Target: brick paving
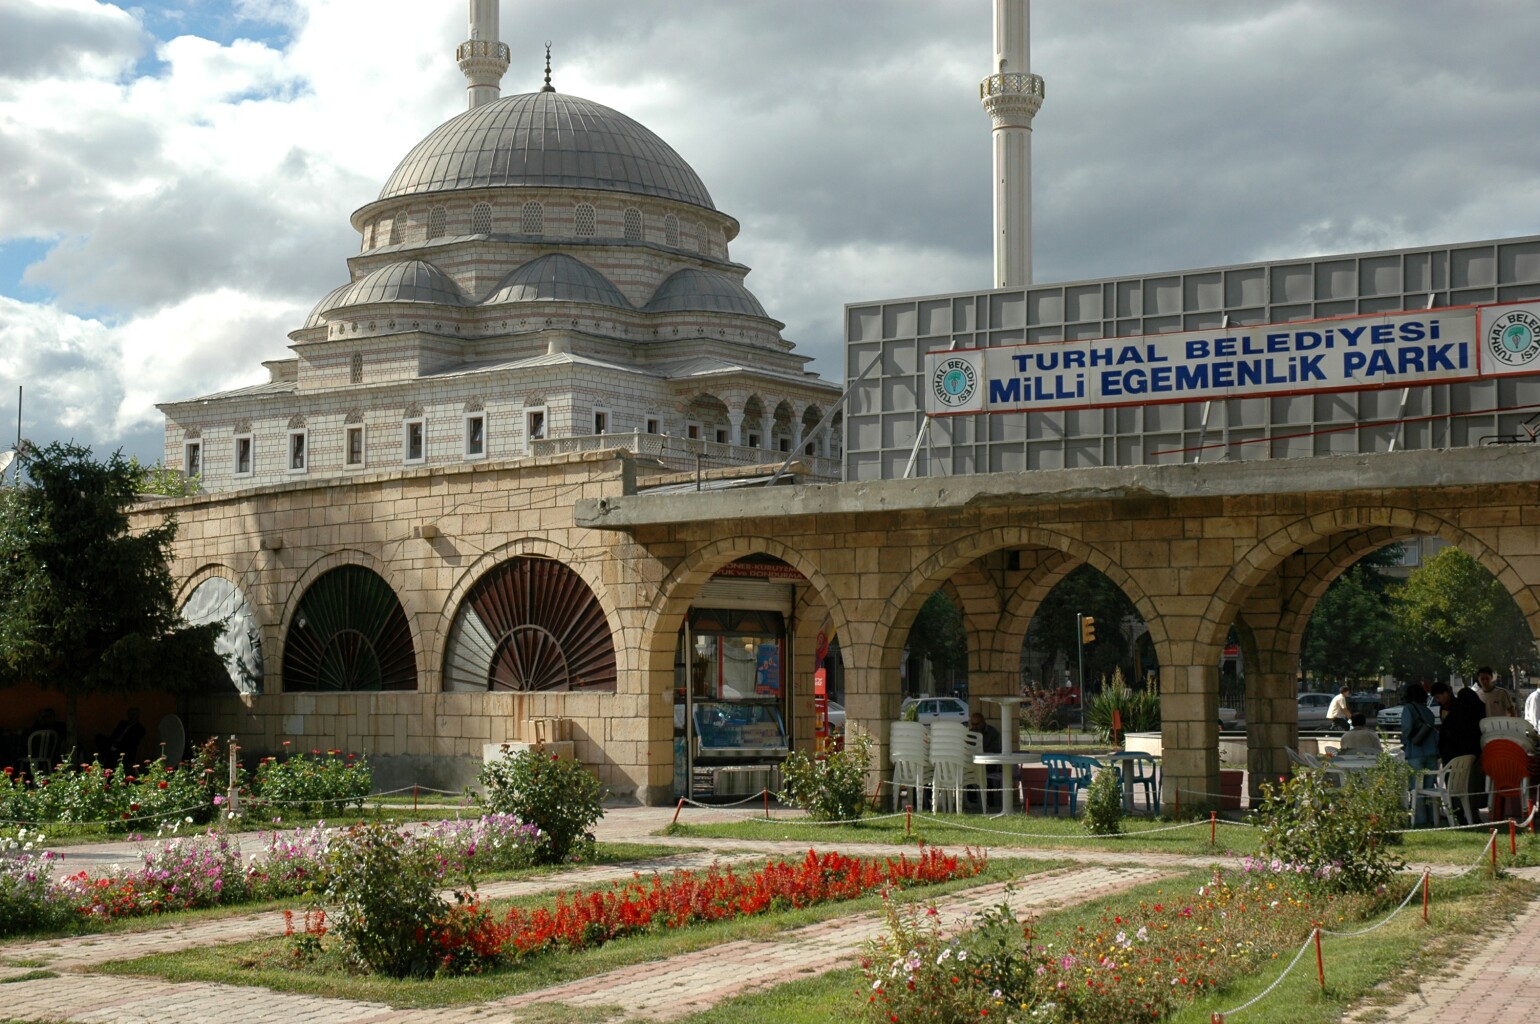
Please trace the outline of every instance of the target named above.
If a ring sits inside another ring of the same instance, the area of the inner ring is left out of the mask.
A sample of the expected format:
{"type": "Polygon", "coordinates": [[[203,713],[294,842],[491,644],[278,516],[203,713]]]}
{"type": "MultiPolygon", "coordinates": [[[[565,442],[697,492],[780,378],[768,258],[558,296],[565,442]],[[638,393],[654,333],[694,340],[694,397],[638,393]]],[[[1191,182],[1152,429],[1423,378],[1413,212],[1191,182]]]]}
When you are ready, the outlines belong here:
{"type": "MultiPolygon", "coordinates": [[[[224,1024],[417,1021],[452,1024],[518,1019],[524,1009],[542,1004],[564,1004],[587,1020],[620,1019],[674,1020],[732,997],[853,963],[862,943],[882,928],[881,915],[867,914],[808,925],[768,940],[732,942],[481,1005],[428,1009],[396,1009],[383,1004],[274,992],[258,988],[91,975],[93,964],[274,935],[284,928],[281,911],[269,910],[210,921],[178,923],[149,931],[0,944],[0,1004],[0,1016],[20,1020],[114,1024],[143,1021],[224,1024]],[[39,968],[58,973],[58,977],[19,980],[39,968]]],[[[1483,953],[1430,980],[1396,1007],[1363,1018],[1438,1024],[1520,1017],[1540,1010],[1540,962],[1525,953],[1540,944],[1540,903],[1484,944],[1483,953]]],[[[658,857],[643,864],[579,868],[536,879],[489,883],[480,889],[490,899],[579,885],[599,885],[644,871],[743,861],[774,854],[795,856],[807,851],[807,841],[679,838],[652,835],[672,814],[672,809],[620,808],[609,811],[601,826],[601,840],[649,842],[660,847],[658,857]],[[706,847],[705,852],[669,849],[682,846],[706,847]]],[[[1126,852],[1092,849],[1064,852],[999,849],[996,855],[1074,860],[1075,866],[1026,876],[1014,883],[1008,898],[1017,911],[1048,909],[1091,900],[1178,870],[1212,863],[1212,858],[1140,853],[1135,864],[1126,852]]],[[[1007,898],[1003,884],[958,892],[937,902],[947,920],[959,919],[1007,898]]],[[[132,845],[116,844],[69,850],[71,868],[138,859],[132,845]]],[[[852,854],[893,855],[889,845],[840,843],[840,850],[852,854]]],[[[691,822],[741,817],[717,811],[692,811],[691,822]]],[[[1540,878],[1540,869],[1520,871],[1540,878]]]]}

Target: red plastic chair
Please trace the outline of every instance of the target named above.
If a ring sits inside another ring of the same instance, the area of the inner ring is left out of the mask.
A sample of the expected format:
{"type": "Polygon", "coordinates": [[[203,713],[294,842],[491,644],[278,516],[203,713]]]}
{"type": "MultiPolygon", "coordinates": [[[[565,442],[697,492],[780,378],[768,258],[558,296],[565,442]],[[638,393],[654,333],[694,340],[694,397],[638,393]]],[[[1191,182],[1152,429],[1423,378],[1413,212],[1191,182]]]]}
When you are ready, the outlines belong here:
{"type": "Polygon", "coordinates": [[[1512,740],[1494,738],[1487,741],[1482,750],[1482,769],[1492,784],[1489,820],[1495,822],[1511,817],[1522,820],[1525,792],[1529,777],[1529,757],[1523,746],[1512,740]],[[1502,801],[1513,801],[1512,805],[1505,808],[1502,801]]]}

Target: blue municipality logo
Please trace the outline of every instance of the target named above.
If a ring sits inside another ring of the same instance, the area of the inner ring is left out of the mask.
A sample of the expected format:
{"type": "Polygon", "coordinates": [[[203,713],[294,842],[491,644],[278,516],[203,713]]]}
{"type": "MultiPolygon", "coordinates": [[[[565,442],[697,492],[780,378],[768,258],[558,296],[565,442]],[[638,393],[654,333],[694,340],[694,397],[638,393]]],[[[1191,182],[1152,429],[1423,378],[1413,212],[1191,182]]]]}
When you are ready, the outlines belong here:
{"type": "Polygon", "coordinates": [[[956,408],[968,404],[973,398],[978,388],[978,374],[971,361],[955,356],[943,360],[936,368],[932,381],[932,391],[939,404],[946,408],[956,408]]]}
{"type": "Polygon", "coordinates": [[[1487,333],[1487,348],[1492,357],[1505,366],[1525,366],[1540,357],[1540,317],[1527,310],[1516,310],[1499,316],[1492,324],[1487,333]]]}

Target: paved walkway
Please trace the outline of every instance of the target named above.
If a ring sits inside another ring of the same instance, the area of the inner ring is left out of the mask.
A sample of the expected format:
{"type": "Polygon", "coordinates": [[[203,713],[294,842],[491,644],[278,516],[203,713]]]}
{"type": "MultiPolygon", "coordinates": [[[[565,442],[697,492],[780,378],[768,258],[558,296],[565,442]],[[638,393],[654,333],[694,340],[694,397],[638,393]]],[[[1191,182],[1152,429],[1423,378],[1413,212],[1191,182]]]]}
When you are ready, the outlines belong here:
{"type": "MultiPolygon", "coordinates": [[[[671,1020],[710,1007],[727,998],[853,963],[863,942],[882,928],[880,914],[833,919],[762,941],[738,941],[480,1005],[427,1010],[400,1010],[381,1004],[280,993],[246,987],[92,975],[91,968],[100,962],[281,934],[282,912],[270,910],[218,920],[177,924],[147,932],[87,936],[0,945],[0,1013],[0,1018],[56,1022],[208,1022],[212,1024],[419,1021],[448,1024],[520,1019],[523,1011],[542,1004],[563,1004],[584,1020],[629,1019],[671,1020]],[[39,969],[58,976],[20,980],[39,969]]],[[[1539,903],[1483,948],[1494,952],[1459,966],[1452,976],[1425,980],[1423,990],[1379,1018],[1423,1024],[1501,1019],[1540,1007],[1540,966],[1528,952],[1540,944],[1539,903]]],[[[537,879],[484,884],[482,894],[494,898],[629,878],[633,871],[703,866],[807,851],[807,841],[679,838],[652,836],[673,814],[672,809],[613,808],[600,825],[600,839],[658,844],[660,857],[648,863],[580,868],[537,879]]],[[[1075,866],[1024,876],[1007,896],[1018,911],[1051,909],[1099,898],[1165,874],[1212,863],[1212,857],[1140,854],[1091,848],[1071,853],[999,849],[996,855],[1074,860],[1075,866]]],[[[73,871],[138,858],[133,843],[67,848],[65,864],[73,871]]],[[[1004,885],[990,885],[954,894],[938,902],[950,921],[1006,900],[1004,885]]],[[[690,810],[689,821],[737,820],[743,815],[725,811],[690,810]]],[[[891,846],[840,843],[843,853],[892,855],[891,846]]]]}

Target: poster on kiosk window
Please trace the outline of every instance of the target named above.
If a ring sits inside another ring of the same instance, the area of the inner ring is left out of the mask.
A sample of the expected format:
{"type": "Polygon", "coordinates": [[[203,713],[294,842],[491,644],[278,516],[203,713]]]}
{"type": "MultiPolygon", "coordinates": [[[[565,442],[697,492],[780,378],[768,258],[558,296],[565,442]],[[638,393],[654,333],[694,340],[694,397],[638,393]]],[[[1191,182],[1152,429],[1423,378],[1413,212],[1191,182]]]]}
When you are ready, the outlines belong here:
{"type": "Polygon", "coordinates": [[[813,693],[815,733],[815,754],[820,757],[825,756],[830,750],[830,731],[828,717],[827,671],[824,664],[829,647],[827,634],[820,631],[816,638],[815,659],[816,669],[813,679],[813,693]]]}

